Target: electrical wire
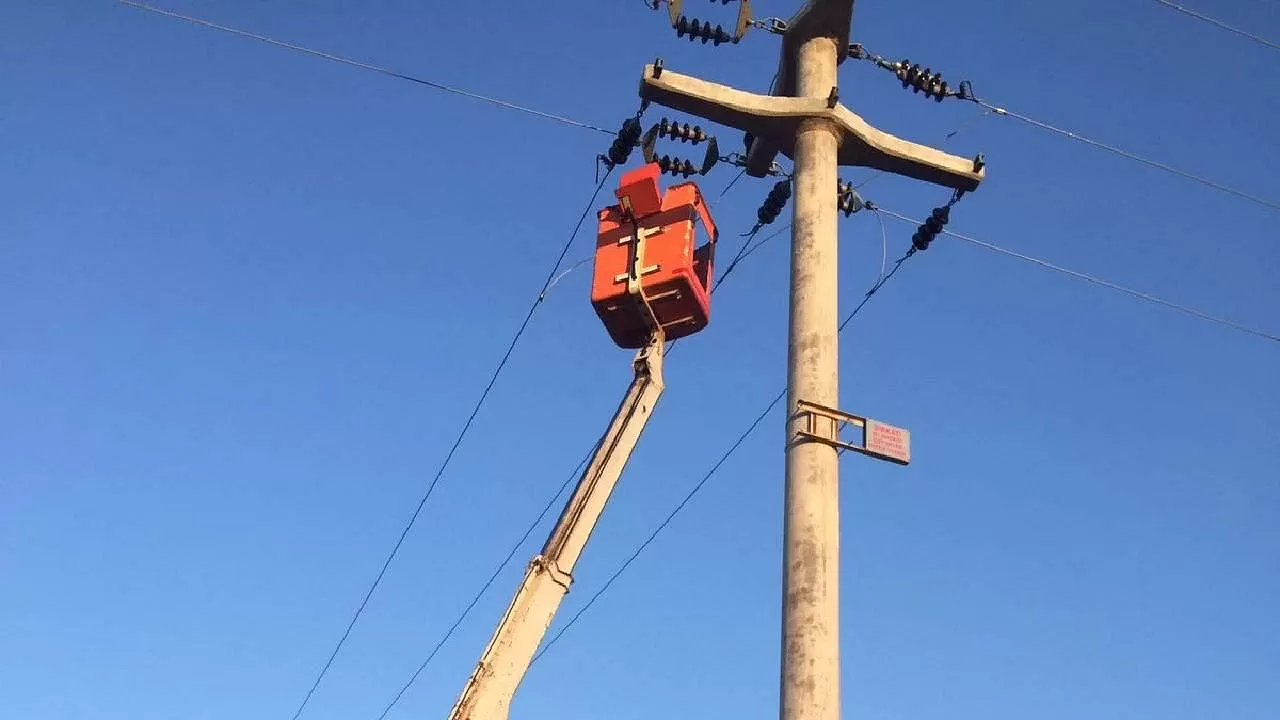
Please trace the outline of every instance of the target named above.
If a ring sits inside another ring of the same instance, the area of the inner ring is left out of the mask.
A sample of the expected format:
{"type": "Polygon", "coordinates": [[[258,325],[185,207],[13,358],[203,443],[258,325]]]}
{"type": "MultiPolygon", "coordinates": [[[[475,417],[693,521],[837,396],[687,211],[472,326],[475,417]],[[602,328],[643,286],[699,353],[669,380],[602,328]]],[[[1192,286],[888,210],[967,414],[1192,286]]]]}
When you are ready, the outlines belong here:
{"type": "MultiPolygon", "coordinates": [[[[786,395],[785,386],[765,407],[737,437],[703,476],[655,528],[633,551],[621,565],[572,617],[534,656],[534,663],[553,647],[564,635],[604,594],[612,585],[670,524],[673,520],[705,486],[718,470],[752,433],[786,395]]],[[[898,260],[890,271],[876,282],[864,295],[862,301],[841,321],[837,333],[843,332],[850,322],[862,311],[873,296],[894,276],[905,261],[915,254],[914,247],[898,260]]]]}
{"type": "Polygon", "coordinates": [[[555,114],[539,110],[412,75],[284,41],[260,34],[224,25],[200,18],[183,14],[132,0],[116,0],[122,4],[146,11],[280,47],[422,85],[446,92],[547,119],[570,126],[586,129],[609,135],[616,135],[615,131],[555,114]]]}
{"type": "Polygon", "coordinates": [[[1267,39],[1203,14],[1167,0],[1154,0],[1164,6],[1218,27],[1273,49],[1280,50],[1280,45],[1267,39]]]}
{"type": "MultiPolygon", "coordinates": [[[[1204,320],[1272,341],[1280,342],[1280,335],[1257,329],[1140,291],[1085,273],[1069,269],[1042,259],[1004,248],[977,238],[944,228],[941,233],[985,249],[1019,259],[1094,284],[1204,320]]],[[[877,206],[877,210],[905,222],[919,225],[921,221],[877,206]]]]}
{"type": "Polygon", "coordinates": [[[1280,210],[1280,203],[1263,198],[1186,171],[1176,168],[1165,163],[1144,157],[1110,144],[1105,143],[992,104],[980,98],[970,96],[965,98],[985,108],[994,114],[1013,118],[1028,124],[1107,151],[1127,159],[1173,174],[1274,210],[1280,210]]]}
{"type": "MultiPolygon", "coordinates": [[[[603,436],[579,463],[574,472],[558,489],[491,574],[489,578],[435,645],[428,655],[377,718],[383,720],[410,688],[492,585],[557,500],[599,447],[603,436]]],[[[712,286],[712,295],[731,273],[734,267],[765,242],[786,230],[789,225],[776,231],[749,249],[750,237],[746,239],[734,259],[712,286]]],[[[553,280],[551,286],[579,267],[593,260],[593,256],[581,259],[553,280]]],[[[668,358],[677,345],[678,340],[671,342],[665,353],[668,358]]],[[[762,421],[767,411],[756,421],[762,421]]]]}
{"type": "Polygon", "coordinates": [[[913,246],[896,261],[892,269],[887,273],[882,275],[864,294],[863,298],[855,308],[843,319],[838,328],[838,332],[842,332],[853,318],[863,309],[870,300],[898,271],[905,261],[912,257],[917,252],[913,246]]]}
{"type": "Polygon", "coordinates": [[[743,176],[746,170],[744,166],[739,172],[720,192],[718,197],[723,198],[727,193],[743,176]]]}
{"type": "MultiPolygon", "coordinates": [[[[982,107],[990,113],[1015,119],[1038,128],[1049,131],[1091,146],[1108,151],[1119,156],[1193,181],[1205,186],[1274,210],[1280,210],[1280,202],[1272,201],[1201,176],[1137,154],[1116,146],[1105,143],[990,103],[975,94],[970,81],[963,81],[957,91],[947,91],[944,96],[969,101],[982,107]]],[[[880,56],[864,52],[860,57],[897,76],[904,63],[893,63],[880,56]]],[[[884,173],[878,171],[858,185],[859,188],[884,173]]],[[[948,139],[959,133],[958,129],[947,135],[948,139]]]]}
{"type": "Polygon", "coordinates": [[[643,552],[703,488],[719,469],[785,396],[786,388],[774,397],[765,408],[734,441],[715,463],[648,536],[583,606],[546,643],[534,656],[531,666],[556,644],[561,638],[603,595],[609,588],[643,552]]]}
{"type": "Polygon", "coordinates": [[[576,261],[552,280],[548,285],[545,292],[548,292],[556,286],[561,280],[582,267],[594,261],[594,254],[580,259],[576,261]]]}
{"type": "MultiPolygon", "coordinates": [[[[606,128],[454,87],[445,84],[270,37],[142,3],[135,0],[117,0],[121,4],[251,39],[423,85],[451,93],[573,126],[609,135],[617,134],[606,128]]],[[[1113,146],[991,104],[975,97],[969,99],[996,114],[1011,117],[1032,125],[1105,150],[1126,158],[1185,178],[1269,208],[1280,211],[1280,204],[1113,146]]],[[[1157,0],[1165,5],[1275,47],[1274,43],[1249,34],[1173,3],[1157,0]]],[[[883,173],[876,173],[856,187],[860,187],[883,173]]]]}
{"type": "Polygon", "coordinates": [[[769,241],[785,232],[790,228],[790,223],[779,228],[764,238],[753,243],[755,236],[758,232],[759,228],[748,234],[738,252],[725,269],[723,273],[712,289],[713,293],[739,264],[769,241]]]}
{"type": "Polygon", "coordinates": [[[792,225],[788,224],[781,227],[777,230],[769,235],[753,243],[750,247],[746,248],[739,261],[740,262],[749,257],[761,248],[771,240],[790,230],[792,225]]]}
{"type": "Polygon", "coordinates": [[[341,636],[291,719],[297,720],[307,705],[336,658],[384,577],[394,559],[460,446],[537,310],[542,304],[563,260],[587,216],[594,206],[596,199],[612,171],[611,167],[599,181],[590,199],[561,250],[538,295],[528,310],[444,459],[415,508],[341,636]]]}
{"type": "Polygon", "coordinates": [[[383,720],[397,704],[464,621],[510,563],[520,549],[540,524],[569,486],[580,474],[600,444],[598,441],[596,446],[582,458],[572,472],[549,499],[532,522],[528,524],[526,528],[501,561],[451,625],[438,640],[430,652],[379,715],[377,720],[383,720]]]}
{"type": "Polygon", "coordinates": [[[879,223],[882,235],[882,258],[879,275],[876,282],[885,277],[887,257],[888,251],[887,228],[883,218],[877,211],[876,216],[879,223]]]}

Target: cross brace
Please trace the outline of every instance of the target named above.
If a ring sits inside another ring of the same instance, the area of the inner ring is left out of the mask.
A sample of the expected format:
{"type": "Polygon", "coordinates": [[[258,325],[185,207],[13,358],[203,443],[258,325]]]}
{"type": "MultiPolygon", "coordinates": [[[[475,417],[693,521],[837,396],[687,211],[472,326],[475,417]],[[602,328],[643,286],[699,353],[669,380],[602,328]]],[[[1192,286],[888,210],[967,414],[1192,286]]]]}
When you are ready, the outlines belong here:
{"type": "MultiPolygon", "coordinates": [[[[838,164],[844,166],[864,166],[959,190],[974,191],[985,176],[985,168],[975,168],[976,161],[902,139],[875,128],[833,98],[781,97],[756,94],[674,72],[649,63],[644,68],[639,94],[643,99],[750,133],[776,147],[788,158],[794,159],[795,137],[801,123],[809,119],[826,119],[835,127],[840,140],[838,164]]],[[[758,177],[765,175],[764,169],[748,166],[747,173],[758,177]]]]}

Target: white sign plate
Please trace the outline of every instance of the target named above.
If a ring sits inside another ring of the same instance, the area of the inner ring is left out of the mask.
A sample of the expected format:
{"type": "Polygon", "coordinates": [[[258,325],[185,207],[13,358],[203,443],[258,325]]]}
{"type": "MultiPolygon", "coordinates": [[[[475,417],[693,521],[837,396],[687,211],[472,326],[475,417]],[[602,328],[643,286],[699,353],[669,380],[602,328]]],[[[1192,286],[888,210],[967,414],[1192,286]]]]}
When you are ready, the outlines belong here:
{"type": "Polygon", "coordinates": [[[902,464],[908,464],[910,460],[910,432],[905,429],[885,424],[868,418],[865,422],[865,447],[868,452],[902,464]]]}

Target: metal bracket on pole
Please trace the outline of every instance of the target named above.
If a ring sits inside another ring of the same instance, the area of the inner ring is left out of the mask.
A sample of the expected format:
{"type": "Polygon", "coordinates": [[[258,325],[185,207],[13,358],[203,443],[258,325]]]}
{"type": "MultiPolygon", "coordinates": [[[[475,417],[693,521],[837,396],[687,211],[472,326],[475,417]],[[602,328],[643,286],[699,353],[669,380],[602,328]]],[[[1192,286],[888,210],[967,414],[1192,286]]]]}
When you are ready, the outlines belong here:
{"type": "Polygon", "coordinates": [[[804,423],[796,432],[793,442],[810,441],[823,443],[839,449],[849,450],[871,457],[907,466],[910,461],[910,431],[856,415],[800,399],[794,417],[804,423]],[[841,439],[840,434],[845,427],[856,427],[863,430],[863,442],[857,443],[841,439]],[[825,420],[819,429],[819,419],[825,420]]]}

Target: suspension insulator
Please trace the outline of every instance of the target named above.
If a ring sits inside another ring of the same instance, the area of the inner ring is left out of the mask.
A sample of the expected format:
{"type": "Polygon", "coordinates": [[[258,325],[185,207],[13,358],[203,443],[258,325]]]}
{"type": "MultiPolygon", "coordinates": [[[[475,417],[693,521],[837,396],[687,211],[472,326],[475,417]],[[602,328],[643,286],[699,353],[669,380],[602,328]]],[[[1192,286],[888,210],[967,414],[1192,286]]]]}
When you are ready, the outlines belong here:
{"type": "Polygon", "coordinates": [[[688,37],[691,43],[700,39],[704,45],[711,41],[715,47],[725,43],[737,44],[739,37],[729,33],[720,25],[712,26],[709,20],[705,22],[698,19],[681,16],[675,24],[677,37],[688,37]]]}
{"type": "Polygon", "coordinates": [[[658,126],[657,138],[666,137],[683,142],[689,142],[696,145],[711,138],[700,126],[670,121],[664,116],[658,126]]]}
{"type": "MultiPolygon", "coordinates": [[[[679,167],[683,173],[685,166],[695,168],[685,175],[696,173],[706,175],[720,160],[717,138],[702,130],[700,126],[692,126],[662,118],[661,122],[654,124],[644,135],[639,143],[646,162],[663,162],[656,154],[656,143],[659,138],[665,137],[697,145],[705,142],[707,146],[700,169],[689,161],[669,156],[663,156],[670,167],[679,167]]],[[[662,172],[670,172],[665,166],[662,172]]],[[[671,172],[674,175],[679,173],[671,172]]]]}
{"type": "Polygon", "coordinates": [[[652,161],[658,165],[661,172],[667,174],[687,178],[692,175],[697,174],[698,170],[690,160],[668,155],[665,155],[652,161]]]}
{"type": "Polygon", "coordinates": [[[894,73],[901,82],[904,89],[910,89],[915,93],[923,92],[926,96],[940,102],[951,93],[950,88],[940,73],[935,73],[929,68],[921,69],[920,64],[911,64],[909,60],[905,59],[895,65],[894,73]]]}
{"type": "Polygon", "coordinates": [[[912,239],[913,248],[920,251],[927,250],[930,244],[943,229],[949,220],[950,206],[941,206],[933,209],[930,216],[917,230],[912,239]]]}
{"type": "Polygon", "coordinates": [[[776,182],[757,213],[759,225],[765,225],[772,223],[778,216],[791,196],[791,184],[789,180],[776,182]]]}
{"type": "Polygon", "coordinates": [[[642,127],[638,118],[628,118],[623,124],[617,136],[610,146],[607,155],[608,162],[613,166],[625,164],[631,152],[637,145],[641,137],[642,127]]]}

